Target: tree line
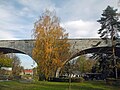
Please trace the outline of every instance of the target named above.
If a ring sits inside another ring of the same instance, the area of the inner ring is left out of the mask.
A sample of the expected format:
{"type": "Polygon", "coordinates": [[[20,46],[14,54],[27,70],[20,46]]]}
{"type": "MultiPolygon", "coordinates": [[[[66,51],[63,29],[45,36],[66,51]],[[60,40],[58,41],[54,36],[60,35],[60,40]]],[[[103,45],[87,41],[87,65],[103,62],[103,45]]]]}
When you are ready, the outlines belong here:
{"type": "Polygon", "coordinates": [[[12,71],[11,75],[15,76],[19,76],[22,70],[23,70],[23,66],[22,68],[20,60],[15,54],[6,54],[0,53],[0,67],[1,71],[0,69],[0,75],[7,75],[6,71],[1,69],[2,67],[11,68],[12,68],[12,70],[11,73],[12,71]]]}

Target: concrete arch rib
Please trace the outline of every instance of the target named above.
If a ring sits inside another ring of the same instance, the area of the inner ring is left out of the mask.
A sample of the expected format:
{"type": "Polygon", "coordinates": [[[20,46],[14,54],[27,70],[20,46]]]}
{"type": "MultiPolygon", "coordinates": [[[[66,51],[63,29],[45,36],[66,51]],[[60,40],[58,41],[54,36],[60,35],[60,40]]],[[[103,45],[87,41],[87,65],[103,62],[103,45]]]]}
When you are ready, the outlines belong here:
{"type": "Polygon", "coordinates": [[[26,54],[26,53],[16,49],[4,47],[0,47],[0,52],[2,52],[4,54],[13,53],[17,53],[26,54]]]}
{"type": "MultiPolygon", "coordinates": [[[[95,47],[87,49],[80,51],[77,53],[73,55],[63,63],[63,66],[69,61],[78,56],[85,54],[96,53],[101,54],[99,53],[112,54],[112,47],[108,46],[104,46],[106,47],[95,47]]],[[[115,47],[115,55],[119,57],[120,59],[120,47],[115,47]]],[[[56,76],[57,78],[59,75],[59,73],[62,67],[61,67],[57,69],[56,76]]]]}
{"type": "MultiPolygon", "coordinates": [[[[69,60],[70,60],[76,57],[84,54],[95,53],[99,53],[112,54],[112,47],[106,46],[104,47],[96,47],[87,49],[80,51],[72,56],[69,60]]],[[[120,47],[115,47],[115,55],[119,57],[120,57],[120,47]]]]}
{"type": "Polygon", "coordinates": [[[25,69],[29,69],[27,68],[31,69],[37,66],[37,64],[35,60],[28,54],[24,51],[19,50],[12,48],[4,47],[0,47],[0,53],[5,54],[14,53],[14,54],[18,56],[16,57],[19,57],[21,63],[21,67],[22,65],[25,69]],[[28,60],[30,61],[27,61],[28,60]]]}

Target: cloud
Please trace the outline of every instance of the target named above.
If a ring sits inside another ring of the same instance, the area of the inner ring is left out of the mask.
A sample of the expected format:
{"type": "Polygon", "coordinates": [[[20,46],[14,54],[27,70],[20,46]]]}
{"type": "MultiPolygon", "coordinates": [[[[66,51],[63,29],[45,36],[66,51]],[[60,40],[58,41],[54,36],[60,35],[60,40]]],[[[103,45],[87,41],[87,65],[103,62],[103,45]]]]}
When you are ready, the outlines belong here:
{"type": "Polygon", "coordinates": [[[0,40],[12,40],[10,39],[15,40],[17,40],[17,37],[16,39],[12,33],[7,31],[8,32],[4,31],[0,31],[0,40]]]}
{"type": "Polygon", "coordinates": [[[100,26],[97,22],[91,21],[87,21],[80,20],[76,21],[69,21],[62,24],[61,25],[67,30],[65,31],[69,33],[69,38],[98,38],[99,36],[97,33],[97,32],[100,27],[100,26]]]}
{"type": "Polygon", "coordinates": [[[38,17],[42,14],[45,9],[49,9],[53,10],[55,9],[58,16],[59,17],[60,17],[62,22],[65,26],[65,30],[66,28],[69,33],[71,38],[82,37],[89,37],[87,36],[93,37],[97,37],[97,31],[98,25],[96,22],[97,19],[99,19],[100,15],[101,14],[103,9],[109,4],[113,6],[115,6],[116,3],[117,5],[117,0],[116,2],[113,0],[101,0],[103,1],[95,0],[89,0],[91,1],[83,0],[65,0],[61,1],[53,0],[15,0],[10,1],[6,0],[2,0],[1,2],[0,0],[0,28],[1,34],[2,34],[0,39],[3,39],[4,36],[7,35],[12,39],[15,38],[22,39],[26,39],[31,38],[32,33],[31,32],[33,28],[34,23],[38,17]],[[6,35],[3,35],[4,34],[6,35]]]}
{"type": "MultiPolygon", "coordinates": [[[[53,3],[49,0],[35,0],[37,1],[29,0],[14,0],[11,2],[10,2],[6,0],[4,1],[0,1],[1,2],[0,5],[0,15],[1,13],[0,20],[0,29],[1,29],[0,31],[4,33],[3,34],[7,32],[7,34],[11,34],[7,36],[11,36],[15,38],[24,39],[30,39],[32,34],[33,33],[31,33],[34,26],[34,22],[36,21],[40,14],[40,13],[42,14],[44,9],[48,8],[49,9],[53,10],[54,8],[54,3],[53,3]]],[[[12,37],[11,39],[13,39],[12,37]]]]}
{"type": "Polygon", "coordinates": [[[11,5],[10,3],[8,6],[8,3],[3,3],[1,4],[0,5],[0,15],[1,13],[0,18],[0,33],[1,31],[0,35],[0,39],[27,39],[29,38],[30,40],[31,36],[31,31],[33,28],[33,23],[35,23],[31,20],[33,20],[32,14],[30,14],[30,11],[26,8],[22,9],[18,8],[16,10],[16,7],[11,5]]]}
{"type": "Polygon", "coordinates": [[[26,7],[34,12],[39,12],[45,9],[55,9],[54,3],[53,3],[49,0],[34,0],[36,1],[32,0],[19,0],[18,2],[22,5],[24,6],[22,7],[26,7]]]}
{"type": "Polygon", "coordinates": [[[88,0],[90,1],[86,0],[72,0],[66,1],[68,0],[63,0],[63,2],[65,1],[67,2],[63,3],[62,4],[59,8],[57,12],[63,21],[78,20],[80,19],[88,21],[89,20],[94,20],[96,21],[100,16],[102,12],[102,10],[104,10],[107,6],[108,5],[115,6],[117,5],[117,1],[111,0],[88,0]]]}

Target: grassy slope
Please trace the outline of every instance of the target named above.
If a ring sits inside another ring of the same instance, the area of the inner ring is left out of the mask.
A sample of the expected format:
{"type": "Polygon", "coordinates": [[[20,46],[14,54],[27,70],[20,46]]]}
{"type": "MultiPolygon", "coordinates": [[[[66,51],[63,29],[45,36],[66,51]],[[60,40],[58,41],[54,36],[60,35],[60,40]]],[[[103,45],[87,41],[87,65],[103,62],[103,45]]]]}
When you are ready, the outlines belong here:
{"type": "MultiPolygon", "coordinates": [[[[12,81],[7,81],[9,82],[5,81],[7,82],[0,82],[0,90],[69,90],[68,87],[69,84],[67,83],[51,82],[41,82],[27,83],[23,83],[12,81]]],[[[72,83],[71,86],[71,90],[120,90],[120,87],[116,86],[109,86],[104,83],[106,82],[96,81],[92,82],[94,81],[89,82],[91,81],[87,82],[81,83],[72,83]]]]}

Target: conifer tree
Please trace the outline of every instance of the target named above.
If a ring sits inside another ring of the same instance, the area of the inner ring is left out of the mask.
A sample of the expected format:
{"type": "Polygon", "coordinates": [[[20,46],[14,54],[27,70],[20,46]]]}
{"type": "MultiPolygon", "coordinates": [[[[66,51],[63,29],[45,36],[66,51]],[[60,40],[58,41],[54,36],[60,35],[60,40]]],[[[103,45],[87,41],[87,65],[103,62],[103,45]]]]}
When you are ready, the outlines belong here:
{"type": "Polygon", "coordinates": [[[117,79],[117,70],[116,66],[117,62],[116,61],[115,50],[116,40],[117,40],[119,36],[118,33],[120,30],[120,24],[119,19],[117,15],[117,9],[113,9],[113,7],[108,6],[103,12],[101,19],[97,21],[101,24],[101,28],[98,30],[98,34],[100,34],[100,37],[105,40],[106,40],[108,44],[108,41],[110,41],[112,49],[112,56],[114,64],[115,69],[114,73],[115,71],[115,76],[117,79]]]}

